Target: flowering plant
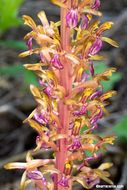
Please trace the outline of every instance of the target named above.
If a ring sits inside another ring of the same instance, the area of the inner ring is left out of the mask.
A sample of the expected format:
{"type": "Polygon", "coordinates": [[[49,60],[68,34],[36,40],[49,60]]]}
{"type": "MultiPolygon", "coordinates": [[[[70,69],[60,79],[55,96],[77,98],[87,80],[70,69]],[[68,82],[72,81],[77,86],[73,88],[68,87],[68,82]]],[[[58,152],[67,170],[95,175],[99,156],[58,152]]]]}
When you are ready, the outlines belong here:
{"type": "Polygon", "coordinates": [[[33,129],[37,131],[38,135],[36,139],[36,148],[27,154],[26,163],[10,163],[5,165],[5,169],[16,169],[18,168],[26,170],[23,174],[19,190],[22,190],[31,182],[35,184],[36,190],[71,190],[74,183],[79,183],[88,190],[99,183],[101,179],[111,184],[113,182],[108,178],[110,174],[104,170],[109,168],[113,165],[110,163],[103,163],[97,168],[92,169],[90,166],[90,161],[98,159],[101,155],[103,150],[106,150],[106,144],[113,144],[115,137],[111,136],[101,137],[93,132],[98,126],[98,120],[102,118],[107,112],[106,107],[108,98],[112,97],[115,93],[114,91],[104,92],[101,82],[109,80],[109,78],[116,69],[110,68],[98,75],[94,69],[94,61],[99,61],[104,59],[104,57],[98,54],[102,48],[104,41],[116,47],[119,47],[117,43],[111,39],[102,36],[103,32],[111,28],[113,24],[112,22],[106,22],[102,24],[97,20],[92,20],[93,16],[101,16],[102,14],[97,10],[100,6],[100,0],[52,0],[52,2],[61,7],[61,17],[60,22],[48,22],[44,11],[41,11],[38,16],[42,23],[42,25],[37,25],[30,16],[23,15],[24,23],[33,29],[25,36],[25,40],[27,40],[28,51],[21,53],[19,57],[25,57],[33,54],[37,54],[40,61],[34,64],[26,64],[24,65],[26,69],[34,71],[38,77],[39,85],[38,87],[31,85],[30,88],[31,92],[36,100],[37,106],[34,110],[24,122],[27,122],[33,129]],[[54,152],[54,159],[33,159],[32,153],[41,149],[52,149],[54,152]],[[34,48],[33,41],[35,41],[38,47],[34,48]],[[86,151],[91,152],[91,156],[87,156],[86,151]]]}

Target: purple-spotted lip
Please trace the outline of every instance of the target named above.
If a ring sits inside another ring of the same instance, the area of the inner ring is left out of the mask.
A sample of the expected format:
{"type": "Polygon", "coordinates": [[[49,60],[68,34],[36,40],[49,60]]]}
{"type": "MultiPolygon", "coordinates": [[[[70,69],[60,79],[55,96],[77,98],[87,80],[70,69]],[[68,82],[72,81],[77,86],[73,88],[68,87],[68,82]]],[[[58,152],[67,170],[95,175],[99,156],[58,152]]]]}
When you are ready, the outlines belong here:
{"type": "Polygon", "coordinates": [[[92,124],[95,124],[98,120],[99,119],[103,116],[103,112],[101,108],[99,112],[99,113],[93,116],[90,120],[91,125],[92,124]]]}
{"type": "Polygon", "coordinates": [[[98,159],[102,157],[102,153],[99,154],[95,156],[92,156],[85,159],[85,161],[93,161],[98,159]]]}
{"type": "Polygon", "coordinates": [[[69,130],[73,129],[74,125],[74,123],[72,121],[69,125],[69,130]]]}
{"type": "Polygon", "coordinates": [[[93,56],[97,54],[101,49],[103,44],[102,45],[102,40],[99,38],[98,37],[92,45],[90,49],[89,50],[89,56],[93,56]]]}
{"type": "Polygon", "coordinates": [[[29,50],[32,50],[32,44],[33,46],[32,40],[33,42],[33,37],[30,37],[27,42],[26,44],[27,44],[29,50]]]}
{"type": "Polygon", "coordinates": [[[85,15],[84,14],[81,18],[81,22],[80,25],[81,29],[87,29],[89,24],[89,20],[87,16],[85,15]]]}
{"type": "Polygon", "coordinates": [[[41,172],[36,170],[37,171],[33,171],[27,172],[27,176],[29,179],[38,180],[42,180],[43,178],[43,176],[41,172]]]}
{"type": "Polygon", "coordinates": [[[60,60],[60,58],[58,54],[55,54],[53,58],[51,59],[51,63],[55,68],[60,70],[63,69],[63,66],[60,60]]]}
{"type": "Polygon", "coordinates": [[[86,114],[87,111],[86,106],[81,106],[83,107],[79,110],[73,112],[73,115],[76,116],[80,116],[86,114]]]}
{"type": "Polygon", "coordinates": [[[53,90],[51,85],[46,83],[41,80],[39,80],[39,84],[44,88],[44,92],[49,96],[52,96],[52,92],[53,90]]]}
{"type": "Polygon", "coordinates": [[[69,185],[68,178],[66,176],[62,176],[60,180],[59,179],[58,184],[64,187],[69,187],[69,185]]]}
{"type": "Polygon", "coordinates": [[[34,115],[34,119],[41,124],[48,124],[49,122],[49,121],[46,117],[46,113],[35,113],[34,115]]]}
{"type": "MultiPolygon", "coordinates": [[[[102,157],[102,153],[100,153],[96,156],[93,156],[89,157],[84,160],[85,161],[90,162],[88,161],[93,161],[101,158],[102,157]]],[[[85,162],[81,163],[77,169],[78,169],[78,171],[82,169],[85,165],[85,163],[83,163],[85,162]]]]}
{"type": "Polygon", "coordinates": [[[78,10],[76,9],[72,9],[67,13],[66,18],[66,20],[67,26],[71,28],[75,28],[78,24],[78,10]]]}
{"type": "Polygon", "coordinates": [[[89,74],[85,72],[83,72],[82,76],[82,80],[81,78],[82,82],[88,81],[86,80],[89,78],[89,74]]]}
{"type": "Polygon", "coordinates": [[[52,88],[49,86],[47,86],[44,90],[44,91],[48,96],[52,96],[52,88]]]}
{"type": "MultiPolygon", "coordinates": [[[[47,185],[47,183],[46,179],[40,171],[36,170],[28,172],[27,171],[27,175],[28,179],[37,180],[41,180],[42,181],[44,186],[46,187],[47,185]]],[[[48,188],[46,188],[46,189],[47,189],[48,188]]]]}
{"type": "Polygon", "coordinates": [[[97,10],[100,6],[101,5],[100,0],[95,0],[95,2],[91,8],[97,10]]]}
{"type": "Polygon", "coordinates": [[[40,52],[40,59],[42,63],[46,61],[45,60],[44,56],[42,52],[40,52]]]}
{"type": "Polygon", "coordinates": [[[75,150],[80,149],[82,145],[81,144],[80,140],[78,139],[74,139],[74,142],[70,145],[68,146],[68,150],[71,151],[75,150]]]}
{"type": "Polygon", "coordinates": [[[101,94],[102,96],[102,92],[103,91],[99,90],[97,91],[90,96],[91,101],[92,100],[100,96],[101,94]]]}
{"type": "Polygon", "coordinates": [[[94,76],[94,67],[93,62],[90,62],[90,70],[91,76],[94,76]]]}
{"type": "Polygon", "coordinates": [[[87,181],[87,185],[88,183],[91,187],[95,187],[94,186],[100,183],[100,179],[101,178],[97,177],[94,179],[93,180],[90,176],[89,178],[87,177],[85,178],[84,176],[86,183],[87,181]]]}

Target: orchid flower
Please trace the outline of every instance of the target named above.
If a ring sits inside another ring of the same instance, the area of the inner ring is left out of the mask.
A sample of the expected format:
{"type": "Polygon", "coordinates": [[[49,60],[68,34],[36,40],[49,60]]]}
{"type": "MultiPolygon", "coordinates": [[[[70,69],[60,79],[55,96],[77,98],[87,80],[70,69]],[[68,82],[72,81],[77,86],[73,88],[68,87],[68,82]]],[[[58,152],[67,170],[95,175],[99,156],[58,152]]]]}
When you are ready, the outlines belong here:
{"type": "Polygon", "coordinates": [[[108,169],[113,165],[110,163],[102,163],[99,167],[92,169],[90,166],[92,160],[97,161],[102,155],[103,151],[106,151],[106,144],[112,145],[116,136],[109,136],[102,137],[93,132],[99,127],[98,121],[104,117],[108,112],[106,109],[108,99],[115,95],[115,91],[104,92],[102,82],[110,80],[110,76],[117,70],[111,67],[102,73],[96,73],[95,65],[95,61],[100,61],[105,59],[100,53],[104,43],[106,42],[118,48],[118,43],[109,38],[103,36],[104,32],[112,27],[113,23],[109,21],[102,23],[92,17],[103,15],[98,10],[100,6],[100,0],[51,0],[54,4],[60,7],[60,22],[49,22],[44,11],[37,14],[42,24],[38,26],[31,17],[24,15],[23,18],[25,24],[32,29],[24,38],[27,42],[28,50],[20,54],[20,58],[36,54],[40,61],[36,63],[23,65],[26,69],[35,72],[38,78],[38,87],[30,84],[30,90],[36,102],[36,107],[24,122],[28,123],[37,133],[35,149],[31,153],[31,154],[42,149],[50,149],[54,152],[53,159],[34,159],[28,154],[26,163],[10,163],[4,166],[7,169],[25,169],[21,182],[20,190],[24,189],[29,183],[33,183],[36,190],[72,190],[72,185],[79,182],[84,188],[89,189],[93,187],[102,180],[112,184],[112,182],[109,178],[110,174],[104,170],[108,169]],[[91,156],[87,156],[87,151],[91,152],[91,156]],[[34,48],[33,41],[38,45],[34,48]]]}
{"type": "Polygon", "coordinates": [[[25,170],[22,176],[21,183],[19,187],[19,190],[23,190],[28,184],[32,182],[33,183],[36,185],[34,186],[41,190],[42,188],[46,190],[48,189],[46,180],[44,176],[38,169],[39,167],[43,167],[44,169],[44,166],[50,163],[54,163],[54,160],[50,159],[33,159],[31,153],[32,152],[28,152],[27,156],[26,157],[26,161],[28,162],[24,163],[26,162],[20,163],[17,162],[13,163],[9,163],[4,166],[7,169],[21,169],[25,170]]]}

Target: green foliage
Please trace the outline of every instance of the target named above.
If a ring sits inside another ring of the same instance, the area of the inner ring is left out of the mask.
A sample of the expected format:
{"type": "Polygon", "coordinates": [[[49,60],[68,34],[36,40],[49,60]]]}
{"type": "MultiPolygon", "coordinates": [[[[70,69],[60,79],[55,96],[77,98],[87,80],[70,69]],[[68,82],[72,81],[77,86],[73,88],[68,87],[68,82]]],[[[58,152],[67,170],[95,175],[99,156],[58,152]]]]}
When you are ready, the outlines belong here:
{"type": "Polygon", "coordinates": [[[26,50],[26,44],[24,42],[16,40],[5,40],[7,41],[0,40],[0,46],[2,47],[14,49],[19,50],[26,50]]]}
{"type": "Polygon", "coordinates": [[[11,27],[14,27],[19,25],[20,23],[21,25],[21,21],[18,17],[18,12],[20,7],[24,0],[0,0],[0,34],[1,34],[11,27]]]}
{"type": "Polygon", "coordinates": [[[120,121],[114,126],[113,126],[112,130],[117,136],[120,140],[122,140],[127,139],[127,115],[123,116],[122,116],[120,121]]]}
{"type": "Polygon", "coordinates": [[[88,129],[87,126],[85,126],[81,128],[80,133],[81,135],[88,129]]]}
{"type": "MultiPolygon", "coordinates": [[[[112,76],[111,76],[109,81],[104,81],[100,83],[104,86],[104,91],[108,91],[113,89],[115,83],[121,79],[122,78],[122,74],[119,72],[114,73],[112,76]]],[[[108,67],[106,64],[100,63],[96,65],[95,66],[95,72],[96,74],[101,73],[107,69],[108,67]]]]}
{"type": "Polygon", "coordinates": [[[24,81],[24,83],[27,87],[28,84],[31,84],[38,85],[38,82],[35,74],[31,71],[26,70],[22,65],[13,65],[11,66],[1,67],[0,71],[0,75],[5,75],[15,77],[15,76],[17,77],[22,76],[24,81]]]}

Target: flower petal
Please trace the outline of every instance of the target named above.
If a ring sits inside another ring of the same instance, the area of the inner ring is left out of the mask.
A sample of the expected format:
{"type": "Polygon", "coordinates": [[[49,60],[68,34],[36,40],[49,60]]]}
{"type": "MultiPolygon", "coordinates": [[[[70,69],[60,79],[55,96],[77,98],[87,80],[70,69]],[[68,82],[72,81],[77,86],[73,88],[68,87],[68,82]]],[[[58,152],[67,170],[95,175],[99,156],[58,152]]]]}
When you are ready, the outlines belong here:
{"type": "Polygon", "coordinates": [[[38,98],[42,98],[41,94],[39,90],[36,86],[32,85],[30,85],[30,89],[32,94],[33,94],[33,96],[38,98]]]}
{"type": "Polygon", "coordinates": [[[84,177],[74,177],[73,181],[76,181],[81,184],[84,188],[89,189],[89,186],[88,185],[83,178],[84,177]]]}
{"type": "Polygon", "coordinates": [[[59,174],[62,173],[53,166],[54,165],[48,165],[50,166],[44,166],[41,170],[42,173],[45,174],[47,173],[56,174],[54,173],[59,174]]]}
{"type": "Polygon", "coordinates": [[[20,190],[24,190],[24,189],[26,185],[25,186],[26,178],[26,171],[25,171],[22,176],[19,188],[17,189],[20,190]]]}
{"type": "Polygon", "coordinates": [[[65,134],[56,134],[58,135],[54,135],[50,137],[50,141],[54,141],[67,138],[67,135],[65,134]]]}
{"type": "Polygon", "coordinates": [[[34,30],[35,30],[37,26],[36,25],[32,18],[30,17],[31,16],[23,15],[24,24],[28,25],[30,27],[34,30]]]}
{"type": "Polygon", "coordinates": [[[51,0],[52,3],[58,6],[63,8],[67,8],[67,6],[63,3],[58,0],[51,0]]]}
{"type": "Polygon", "coordinates": [[[42,64],[41,63],[37,63],[35,64],[25,64],[23,65],[26,69],[34,71],[42,69],[41,68],[42,64]]]}
{"type": "Polygon", "coordinates": [[[102,102],[109,98],[110,98],[115,95],[116,95],[116,91],[110,91],[108,92],[103,94],[100,98],[100,99],[102,102]]]}
{"type": "Polygon", "coordinates": [[[49,131],[48,128],[41,125],[35,121],[31,119],[28,119],[28,122],[32,128],[36,130],[39,134],[42,134],[43,131],[49,131]]]}
{"type": "Polygon", "coordinates": [[[31,160],[31,161],[27,163],[27,170],[36,169],[38,167],[40,167],[50,163],[54,163],[54,160],[52,159],[34,159],[36,160],[31,160]]]}
{"type": "Polygon", "coordinates": [[[37,16],[38,16],[42,23],[44,27],[48,27],[47,26],[49,27],[49,23],[45,13],[46,12],[43,11],[39,12],[37,16]]]}
{"type": "Polygon", "coordinates": [[[104,41],[117,48],[119,47],[118,43],[110,38],[106,37],[101,37],[102,41],[104,41]]]}
{"type": "Polygon", "coordinates": [[[99,28],[96,33],[96,35],[100,35],[106,30],[112,29],[111,28],[113,24],[113,22],[106,22],[102,24],[99,28]]]}
{"type": "Polygon", "coordinates": [[[98,169],[103,170],[107,169],[113,166],[113,164],[109,162],[110,163],[104,163],[100,165],[98,169]]]}
{"type": "Polygon", "coordinates": [[[98,11],[88,8],[85,8],[81,11],[84,13],[92,14],[96,16],[102,16],[102,13],[98,11]]]}
{"type": "Polygon", "coordinates": [[[10,169],[8,170],[13,169],[26,169],[27,164],[24,162],[25,163],[15,162],[11,162],[13,163],[8,163],[4,165],[5,170],[6,169],[10,169]]]}

